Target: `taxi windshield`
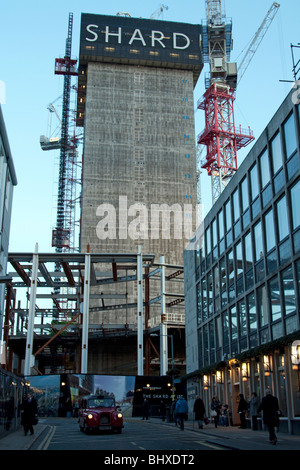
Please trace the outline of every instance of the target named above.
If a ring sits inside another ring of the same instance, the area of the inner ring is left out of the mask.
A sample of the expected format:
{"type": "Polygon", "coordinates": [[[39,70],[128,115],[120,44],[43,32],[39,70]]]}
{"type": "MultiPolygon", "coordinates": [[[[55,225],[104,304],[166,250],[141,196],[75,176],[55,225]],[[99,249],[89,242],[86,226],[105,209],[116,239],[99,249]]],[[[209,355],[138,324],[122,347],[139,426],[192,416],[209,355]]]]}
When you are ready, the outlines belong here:
{"type": "Polygon", "coordinates": [[[88,400],[88,407],[91,408],[105,408],[114,407],[115,405],[114,399],[112,398],[93,398],[88,400]]]}

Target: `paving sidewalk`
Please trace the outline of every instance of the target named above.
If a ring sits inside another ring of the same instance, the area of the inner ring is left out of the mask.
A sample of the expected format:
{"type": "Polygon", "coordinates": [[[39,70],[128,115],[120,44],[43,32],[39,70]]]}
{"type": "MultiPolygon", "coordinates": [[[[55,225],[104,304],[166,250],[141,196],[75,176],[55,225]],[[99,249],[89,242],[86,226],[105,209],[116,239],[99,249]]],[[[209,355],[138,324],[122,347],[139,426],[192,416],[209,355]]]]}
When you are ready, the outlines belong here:
{"type": "MultiPolygon", "coordinates": [[[[254,431],[251,429],[241,429],[237,426],[218,426],[216,429],[213,423],[209,423],[208,425],[204,425],[203,429],[198,429],[198,423],[192,420],[187,420],[184,425],[185,429],[198,433],[200,438],[217,445],[226,448],[234,450],[290,450],[300,451],[300,436],[281,432],[276,432],[277,438],[277,445],[272,445],[269,441],[269,434],[267,430],[262,430],[254,431]]],[[[175,426],[175,424],[165,421],[164,422],[159,418],[150,418],[149,422],[160,424],[164,426],[175,426]]],[[[142,419],[140,418],[132,418],[135,419],[142,419]]]]}
{"type": "Polygon", "coordinates": [[[21,426],[15,431],[9,433],[0,439],[0,451],[4,451],[21,450],[21,451],[30,450],[30,449],[36,440],[42,433],[46,429],[46,425],[38,423],[34,428],[34,434],[31,436],[29,432],[25,437],[23,427],[21,426]]]}

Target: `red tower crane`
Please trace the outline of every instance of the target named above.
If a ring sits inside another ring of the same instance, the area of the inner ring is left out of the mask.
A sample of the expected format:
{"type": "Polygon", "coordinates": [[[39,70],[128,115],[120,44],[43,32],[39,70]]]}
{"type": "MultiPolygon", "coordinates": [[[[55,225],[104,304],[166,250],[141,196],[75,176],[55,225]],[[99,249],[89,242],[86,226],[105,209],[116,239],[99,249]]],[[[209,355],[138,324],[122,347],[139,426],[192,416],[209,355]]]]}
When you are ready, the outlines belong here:
{"type": "Polygon", "coordinates": [[[201,162],[201,167],[206,169],[212,180],[212,199],[213,205],[218,198],[230,179],[238,168],[237,161],[237,151],[241,148],[246,146],[254,140],[253,133],[250,128],[244,129],[235,126],[234,109],[235,92],[238,72],[240,80],[275,16],[280,6],[277,2],[273,3],[255,35],[238,69],[236,63],[229,62],[232,45],[232,27],[231,20],[226,19],[224,9],[222,5],[222,0],[206,0],[206,20],[202,26],[202,45],[204,61],[208,63],[210,68],[209,76],[205,80],[207,90],[196,106],[205,111],[205,128],[198,137],[197,143],[206,146],[207,150],[206,159],[201,162]]]}
{"type": "Polygon", "coordinates": [[[237,78],[237,64],[229,62],[230,54],[232,47],[232,28],[231,21],[227,20],[222,5],[222,0],[206,0],[206,22],[202,27],[202,44],[204,59],[210,66],[209,78],[205,78],[208,89],[196,106],[205,111],[205,130],[198,136],[197,143],[206,146],[207,151],[205,160],[201,163],[201,167],[207,170],[212,179],[212,200],[214,204],[232,176],[237,169],[237,151],[251,142],[255,138],[250,128],[245,130],[235,126],[234,110],[235,90],[237,78]]]}

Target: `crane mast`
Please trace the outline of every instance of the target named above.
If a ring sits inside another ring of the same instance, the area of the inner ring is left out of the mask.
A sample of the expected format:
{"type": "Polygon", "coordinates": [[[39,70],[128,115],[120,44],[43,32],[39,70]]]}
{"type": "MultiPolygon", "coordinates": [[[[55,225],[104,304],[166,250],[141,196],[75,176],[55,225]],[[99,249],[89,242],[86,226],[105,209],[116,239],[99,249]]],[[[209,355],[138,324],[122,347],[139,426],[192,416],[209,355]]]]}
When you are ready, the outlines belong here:
{"type": "Polygon", "coordinates": [[[238,77],[239,75],[238,83],[239,83],[251,61],[254,55],[265,35],[269,27],[278,11],[280,6],[277,2],[273,2],[272,6],[271,6],[261,24],[253,38],[245,54],[238,67],[238,77]]]}
{"type": "Polygon", "coordinates": [[[235,92],[237,77],[237,64],[229,62],[232,48],[232,22],[226,18],[221,0],[206,0],[206,21],[202,26],[202,44],[204,61],[209,63],[209,76],[205,81],[207,89],[202,99],[198,101],[197,108],[205,111],[205,129],[198,136],[197,143],[206,146],[207,151],[205,160],[201,162],[201,167],[207,170],[212,182],[212,200],[214,204],[237,169],[237,151],[251,142],[254,138],[250,128],[245,130],[235,126],[234,108],[235,92]]]}

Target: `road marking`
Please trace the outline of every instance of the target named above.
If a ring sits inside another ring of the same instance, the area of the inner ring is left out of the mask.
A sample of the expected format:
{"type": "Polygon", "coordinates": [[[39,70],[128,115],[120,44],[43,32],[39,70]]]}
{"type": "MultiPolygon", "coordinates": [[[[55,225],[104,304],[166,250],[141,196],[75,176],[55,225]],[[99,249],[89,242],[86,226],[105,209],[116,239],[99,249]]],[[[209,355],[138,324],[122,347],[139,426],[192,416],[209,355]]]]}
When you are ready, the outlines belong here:
{"type": "Polygon", "coordinates": [[[136,446],[140,449],[142,450],[146,450],[144,447],[138,446],[138,444],[132,441],[130,443],[135,446],[136,446]]]}
{"type": "Polygon", "coordinates": [[[56,428],[56,426],[52,426],[44,439],[38,447],[38,450],[47,450],[48,447],[55,432],[56,428]]]}
{"type": "Polygon", "coordinates": [[[197,441],[195,442],[204,446],[206,446],[212,448],[216,450],[225,450],[220,447],[216,445],[210,444],[204,441],[197,441]]]}

